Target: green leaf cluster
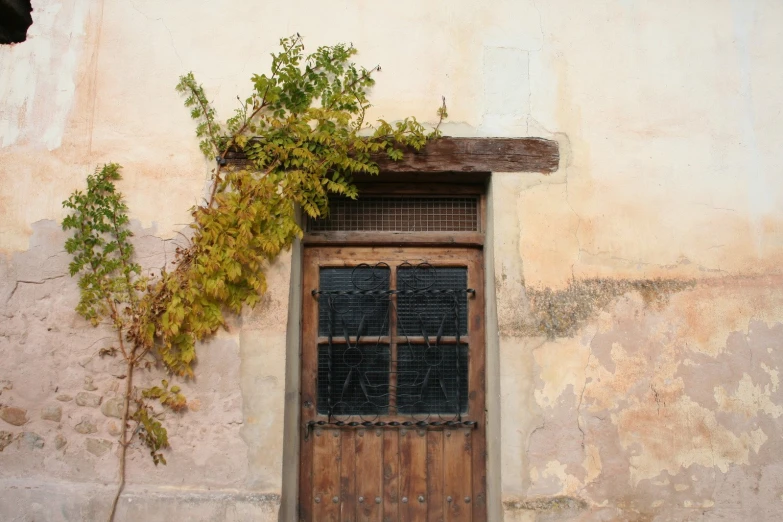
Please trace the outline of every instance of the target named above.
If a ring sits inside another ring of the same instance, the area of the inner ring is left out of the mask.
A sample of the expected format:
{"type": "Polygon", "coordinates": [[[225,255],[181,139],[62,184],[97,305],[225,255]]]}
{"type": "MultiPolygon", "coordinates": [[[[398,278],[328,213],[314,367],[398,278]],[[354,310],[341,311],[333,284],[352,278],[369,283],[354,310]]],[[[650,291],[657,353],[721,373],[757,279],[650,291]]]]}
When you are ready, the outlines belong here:
{"type": "Polygon", "coordinates": [[[116,326],[123,322],[123,315],[118,309],[117,304],[137,301],[137,292],[145,287],[145,281],[138,277],[141,272],[140,266],[133,261],[134,248],[129,239],[133,234],[128,228],[127,208],[116,188],[114,182],[120,179],[120,165],[111,163],[87,177],[87,192],[75,191],[62,205],[72,211],[62,222],[63,230],[73,230],[73,235],[65,242],[65,250],[74,257],[69,266],[71,276],[81,273],[79,281],[81,299],[76,309],[78,313],[95,324],[108,315],[116,326]]]}
{"type": "MultiPolygon", "coordinates": [[[[219,160],[213,176],[211,193],[206,203],[193,209],[193,244],[179,252],[176,271],[165,273],[153,292],[149,307],[158,311],[151,319],[160,338],[159,353],[170,371],[180,375],[192,375],[196,343],[225,326],[224,311],[239,313],[244,305],[253,306],[266,288],[265,268],[303,232],[297,222],[298,208],[312,218],[326,217],[330,193],[356,199],[357,191],[353,181],[355,174],[378,174],[375,156],[382,154],[399,161],[406,150],[418,150],[439,134],[438,128],[428,131],[413,117],[392,124],[381,119],[373,126],[364,121],[369,104],[368,91],[375,82],[373,76],[380,68],[365,69],[350,61],[358,51],[351,45],[324,46],[305,56],[303,40],[297,35],[280,40],[281,51],[272,55],[271,73],[252,76],[252,90],[225,124],[220,124],[203,88],[190,73],[181,77],[177,87],[197,124],[196,133],[205,156],[219,160]],[[239,153],[248,160],[242,165],[224,164],[226,156],[239,153]]],[[[445,103],[437,112],[441,120],[446,116],[445,103]]]]}
{"type": "Polygon", "coordinates": [[[138,408],[132,418],[138,423],[138,433],[141,440],[149,449],[151,457],[156,467],[159,463],[166,464],[165,456],[160,451],[169,447],[168,436],[167,431],[156,417],[152,409],[141,402],[138,408]]]}
{"type": "MultiPolygon", "coordinates": [[[[380,120],[372,126],[364,120],[370,105],[368,92],[380,67],[366,69],[351,62],[357,51],[352,45],[325,46],[306,56],[302,38],[297,35],[280,40],[281,50],[273,54],[270,74],[253,75],[249,94],[225,123],[221,123],[204,90],[191,72],[181,77],[176,88],[195,122],[200,149],[207,158],[217,160],[207,201],[191,209],[193,219],[190,243],[178,249],[172,270],[164,269],[155,281],[142,277],[139,265],[134,260],[126,206],[115,185],[121,178],[119,164],[107,164],[88,177],[86,192],[76,191],[62,204],[72,212],[63,221],[63,229],[74,232],[65,245],[72,257],[71,276],[78,275],[81,298],[76,311],[96,325],[107,318],[117,332],[117,347],[103,348],[100,355],[122,355],[128,366],[126,398],[136,403],[135,412],[124,414],[124,427],[129,417],[137,421],[140,435],[156,464],[166,462],[160,451],[168,446],[167,435],[148,400],[157,400],[163,406],[180,412],[187,404],[179,388],[166,382],[136,393],[132,386],[133,369],[160,361],[172,375],[192,377],[197,344],[226,325],[226,313],[240,313],[244,306],[254,306],[267,288],[266,268],[303,233],[298,223],[300,210],[313,219],[327,216],[329,195],[357,198],[356,174],[379,174],[374,158],[383,155],[399,161],[408,150],[418,150],[439,134],[438,126],[428,131],[413,116],[394,123],[380,120]],[[226,161],[230,154],[246,158],[242,164],[226,161]]],[[[445,103],[437,111],[440,122],[447,116],[445,103]]],[[[123,457],[128,442],[122,434],[123,457]]]]}
{"type": "MultiPolygon", "coordinates": [[[[149,357],[154,347],[154,330],[148,318],[149,287],[147,278],[141,276],[141,266],[133,260],[134,253],[126,205],[115,183],[121,179],[120,166],[112,163],[103,166],[88,177],[86,191],[75,191],[62,205],[71,211],[62,222],[63,229],[73,233],[66,241],[65,250],[73,256],[69,269],[72,276],[79,275],[80,299],[76,311],[95,325],[106,319],[117,333],[117,346],[101,348],[98,353],[101,357],[121,354],[127,365],[128,401],[135,395],[136,411],[130,415],[124,413],[123,426],[130,417],[139,423],[141,438],[149,446],[155,464],[166,462],[159,450],[168,446],[166,429],[154,417],[154,412],[144,399],[151,398],[158,399],[163,406],[179,411],[185,408],[187,402],[177,386],[168,389],[168,383],[135,394],[132,385],[133,369],[151,365],[149,357]]],[[[123,435],[122,444],[127,445],[123,435]]]]}
{"type": "Polygon", "coordinates": [[[187,406],[187,401],[185,397],[181,392],[180,387],[175,385],[169,388],[169,382],[165,379],[161,381],[161,386],[154,386],[142,391],[142,397],[156,399],[163,405],[175,411],[183,411],[187,406]]]}

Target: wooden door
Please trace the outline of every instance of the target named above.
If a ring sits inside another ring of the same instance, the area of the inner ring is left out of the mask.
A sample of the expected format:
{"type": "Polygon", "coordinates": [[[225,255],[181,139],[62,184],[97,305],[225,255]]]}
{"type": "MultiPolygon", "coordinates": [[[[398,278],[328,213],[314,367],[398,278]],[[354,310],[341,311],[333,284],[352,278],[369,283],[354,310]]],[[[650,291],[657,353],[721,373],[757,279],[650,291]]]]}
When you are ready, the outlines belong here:
{"type": "Polygon", "coordinates": [[[482,252],[477,248],[453,248],[325,247],[305,249],[304,261],[299,516],[301,521],[486,521],[485,382],[484,307],[482,252]]]}

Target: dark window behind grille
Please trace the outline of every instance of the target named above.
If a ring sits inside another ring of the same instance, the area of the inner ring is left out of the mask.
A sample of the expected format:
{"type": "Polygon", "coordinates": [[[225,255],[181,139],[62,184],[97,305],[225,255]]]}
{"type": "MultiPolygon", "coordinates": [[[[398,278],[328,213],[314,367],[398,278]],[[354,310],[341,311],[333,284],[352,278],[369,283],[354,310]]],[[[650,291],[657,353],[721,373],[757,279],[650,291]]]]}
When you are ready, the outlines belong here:
{"type": "Polygon", "coordinates": [[[479,231],[478,212],[478,198],[474,196],[460,197],[389,197],[362,196],[355,200],[343,198],[333,198],[330,202],[330,214],[324,219],[309,219],[307,229],[311,232],[346,231],[383,231],[416,232],[479,231]]]}
{"type": "Polygon", "coordinates": [[[388,345],[359,345],[351,347],[344,345],[332,345],[331,350],[331,376],[329,371],[330,365],[329,346],[320,346],[318,352],[318,384],[317,405],[318,413],[329,414],[329,388],[331,387],[332,415],[375,415],[387,413],[389,401],[389,366],[390,358],[388,345]]]}
{"type": "Polygon", "coordinates": [[[426,262],[415,265],[404,263],[396,268],[396,288],[390,288],[390,267],[384,262],[374,266],[363,265],[353,268],[320,268],[319,309],[319,335],[330,339],[318,347],[317,409],[319,413],[335,416],[348,415],[374,416],[397,413],[423,419],[431,414],[450,420],[467,411],[469,347],[459,337],[467,335],[467,269],[463,267],[434,267],[426,262]],[[395,313],[397,319],[396,350],[372,337],[390,335],[389,324],[395,313]],[[396,410],[390,406],[392,393],[396,395],[396,410]],[[396,380],[391,379],[394,367],[396,380]]]}
{"type": "Polygon", "coordinates": [[[468,350],[465,344],[432,346],[409,344],[400,344],[398,348],[397,387],[397,403],[398,411],[403,414],[438,414],[446,417],[467,411],[468,399],[468,350]]]}
{"type": "MultiPolygon", "coordinates": [[[[360,334],[364,336],[388,336],[389,324],[388,316],[389,302],[388,294],[372,295],[361,294],[345,295],[332,293],[319,295],[319,335],[324,336],[331,334],[338,337],[355,337],[360,334]],[[359,331],[361,325],[363,332],[359,331]]],[[[320,288],[321,292],[360,291],[376,290],[384,291],[389,289],[389,267],[376,267],[338,268],[320,268],[320,288]]]]}
{"type": "Polygon", "coordinates": [[[427,265],[418,265],[409,267],[400,267],[397,272],[398,290],[414,290],[418,293],[410,294],[401,293],[398,297],[398,334],[406,336],[427,336],[433,339],[442,330],[441,336],[467,335],[467,294],[458,291],[467,289],[467,268],[437,268],[427,265]]]}

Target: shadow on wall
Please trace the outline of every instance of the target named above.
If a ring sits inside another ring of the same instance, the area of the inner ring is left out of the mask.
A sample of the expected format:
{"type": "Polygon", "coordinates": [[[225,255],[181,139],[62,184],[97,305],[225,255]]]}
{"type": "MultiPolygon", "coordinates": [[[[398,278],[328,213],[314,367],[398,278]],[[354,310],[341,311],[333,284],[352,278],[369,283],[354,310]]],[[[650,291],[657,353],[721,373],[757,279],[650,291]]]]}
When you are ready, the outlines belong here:
{"type": "Polygon", "coordinates": [[[28,28],[32,25],[32,8],[30,0],[0,0],[0,44],[11,44],[25,42],[28,28]]]}

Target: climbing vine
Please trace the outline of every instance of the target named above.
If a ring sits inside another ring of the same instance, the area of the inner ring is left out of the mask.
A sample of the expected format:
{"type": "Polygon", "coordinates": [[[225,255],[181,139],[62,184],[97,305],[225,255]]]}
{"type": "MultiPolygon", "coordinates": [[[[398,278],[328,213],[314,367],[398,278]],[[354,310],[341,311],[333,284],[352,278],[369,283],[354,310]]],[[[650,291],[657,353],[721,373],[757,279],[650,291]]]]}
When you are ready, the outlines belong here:
{"type": "Polygon", "coordinates": [[[125,453],[136,432],[156,463],[166,463],[161,451],[168,446],[167,431],[160,421],[160,408],[184,410],[187,403],[179,388],[163,380],[160,385],[138,391],[133,384],[134,369],[160,367],[173,376],[192,378],[197,344],[226,326],[226,313],[238,313],[246,306],[253,307],[266,289],[265,269],[303,233],[297,222],[299,209],[312,218],[327,216],[329,194],[357,198],[353,175],[379,173],[373,158],[381,154],[398,161],[407,149],[417,150],[439,135],[438,127],[446,114],[445,102],[437,111],[439,124],[429,132],[413,117],[392,124],[383,120],[370,124],[364,120],[369,107],[368,92],[380,67],[362,68],[351,61],[357,50],[351,45],[325,46],[306,56],[300,35],[280,39],[281,51],[272,55],[270,74],[253,75],[250,95],[240,101],[232,117],[222,123],[204,90],[192,73],[182,76],[176,88],[194,119],[202,153],[216,164],[206,199],[190,210],[193,218],[188,243],[176,249],[176,259],[153,280],[144,276],[134,258],[127,209],[115,184],[120,178],[120,165],[108,164],[87,178],[87,192],[75,191],[63,205],[73,212],[63,220],[63,229],[74,231],[65,248],[72,255],[71,276],[79,276],[81,299],[75,310],[95,325],[108,322],[117,333],[116,345],[101,350],[102,355],[121,356],[127,365],[121,438],[120,481],[109,519],[113,517],[125,480],[125,453]],[[239,165],[226,160],[231,153],[241,153],[248,159],[239,165]]]}

